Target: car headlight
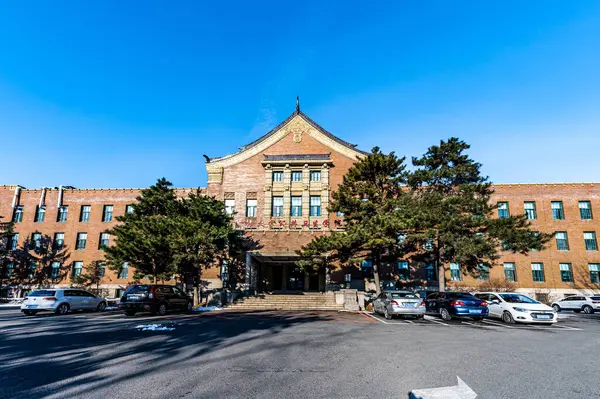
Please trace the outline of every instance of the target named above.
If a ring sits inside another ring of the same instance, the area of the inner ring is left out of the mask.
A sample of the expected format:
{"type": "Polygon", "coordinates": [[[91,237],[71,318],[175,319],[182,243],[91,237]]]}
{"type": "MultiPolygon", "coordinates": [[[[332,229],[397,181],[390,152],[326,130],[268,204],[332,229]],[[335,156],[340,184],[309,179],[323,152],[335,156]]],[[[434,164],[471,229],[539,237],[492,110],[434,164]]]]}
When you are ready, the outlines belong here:
{"type": "Polygon", "coordinates": [[[528,310],[524,308],[518,307],[513,307],[513,309],[519,312],[528,312],[528,310]]]}

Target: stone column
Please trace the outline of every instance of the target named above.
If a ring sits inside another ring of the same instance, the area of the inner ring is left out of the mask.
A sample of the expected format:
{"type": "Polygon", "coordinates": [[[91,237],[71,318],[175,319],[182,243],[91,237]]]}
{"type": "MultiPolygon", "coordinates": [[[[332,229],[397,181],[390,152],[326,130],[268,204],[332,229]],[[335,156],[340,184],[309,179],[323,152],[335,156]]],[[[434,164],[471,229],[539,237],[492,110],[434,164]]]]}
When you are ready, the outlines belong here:
{"type": "MultiPolygon", "coordinates": [[[[309,285],[310,279],[309,274],[305,272],[304,275],[304,289],[305,291],[309,290],[309,285]]],[[[316,288],[318,287],[313,287],[316,288]]]]}

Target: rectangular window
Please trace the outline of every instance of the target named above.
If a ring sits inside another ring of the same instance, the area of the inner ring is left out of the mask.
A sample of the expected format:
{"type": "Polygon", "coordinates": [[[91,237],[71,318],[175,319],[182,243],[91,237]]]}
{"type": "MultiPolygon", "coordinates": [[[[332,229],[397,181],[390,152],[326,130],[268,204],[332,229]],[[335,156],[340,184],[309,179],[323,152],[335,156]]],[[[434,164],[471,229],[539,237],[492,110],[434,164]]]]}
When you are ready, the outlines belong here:
{"type": "Polygon", "coordinates": [[[300,196],[295,196],[291,197],[291,216],[296,217],[301,217],[302,215],[302,197],[300,196]]]}
{"type": "Polygon", "coordinates": [[[429,281],[434,281],[436,278],[436,273],[434,265],[430,264],[429,264],[427,265],[426,266],[426,280],[429,281]]]}
{"type": "Polygon", "coordinates": [[[397,263],[398,269],[399,279],[402,280],[408,280],[410,279],[410,275],[409,262],[407,261],[400,261],[397,263]]]}
{"type": "Polygon", "coordinates": [[[99,245],[99,249],[101,249],[103,247],[107,247],[109,246],[110,234],[106,232],[102,232],[104,233],[100,233],[99,245]]]}
{"type": "Polygon", "coordinates": [[[536,282],[544,282],[545,280],[544,274],[543,263],[531,263],[532,275],[533,281],[536,282]]]}
{"type": "Polygon", "coordinates": [[[527,201],[525,202],[524,203],[524,207],[526,218],[529,220],[536,220],[537,218],[535,202],[531,201],[527,201]]]}
{"type": "Polygon", "coordinates": [[[7,277],[11,277],[13,275],[14,271],[14,262],[9,262],[7,265],[7,277]]]}
{"type": "Polygon", "coordinates": [[[104,205],[103,210],[102,222],[112,222],[113,214],[113,205],[104,205]]]}
{"type": "Polygon", "coordinates": [[[255,199],[247,199],[246,202],[246,217],[256,217],[257,209],[257,200],[255,199]]]}
{"type": "Polygon", "coordinates": [[[504,265],[505,280],[508,282],[516,282],[516,278],[515,263],[509,262],[505,262],[504,265]]]}
{"type": "Polygon", "coordinates": [[[37,206],[35,215],[34,222],[39,223],[44,222],[45,218],[46,207],[44,206],[37,206]]]}
{"type": "Polygon", "coordinates": [[[283,182],[283,171],[273,171],[272,174],[272,181],[275,182],[283,182]]]}
{"type": "Polygon", "coordinates": [[[74,263],[73,261],[72,276],[72,277],[76,277],[81,276],[82,271],[83,267],[83,262],[81,261],[75,261],[74,263]]]}
{"type": "Polygon", "coordinates": [[[498,218],[500,219],[504,219],[509,217],[509,207],[508,202],[498,202],[498,218]]]}
{"type": "Polygon", "coordinates": [[[562,201],[552,201],[551,204],[552,216],[554,220],[564,220],[564,216],[563,205],[562,201]]]}
{"type": "Polygon", "coordinates": [[[592,214],[591,205],[590,201],[579,201],[579,207],[581,220],[592,220],[592,214]]]}
{"type": "Polygon", "coordinates": [[[104,277],[105,275],[106,268],[106,264],[105,262],[101,262],[99,263],[98,264],[98,273],[99,277],[104,277]]]}
{"type": "Polygon", "coordinates": [[[40,233],[33,233],[32,236],[30,245],[30,249],[37,251],[39,251],[41,248],[42,234],[40,233]]]}
{"type": "Polygon", "coordinates": [[[58,208],[57,222],[66,222],[68,217],[68,206],[64,205],[58,208]]]}
{"type": "Polygon", "coordinates": [[[319,171],[310,171],[310,181],[321,181],[321,172],[319,171]]]}
{"type": "Polygon", "coordinates": [[[82,205],[81,207],[80,218],[79,222],[89,222],[90,218],[91,210],[91,206],[89,205],[82,205]]]}
{"type": "Polygon", "coordinates": [[[321,216],[321,197],[319,196],[311,196],[310,199],[310,216],[321,216]]]}
{"type": "Polygon", "coordinates": [[[128,262],[124,262],[122,265],[121,269],[119,272],[118,277],[119,279],[123,279],[128,278],[128,272],[129,264],[128,262]]]}
{"type": "Polygon", "coordinates": [[[595,232],[584,232],[584,239],[586,250],[591,251],[597,251],[598,249],[597,243],[596,236],[595,232]]]}
{"type": "Polygon", "coordinates": [[[571,264],[567,263],[560,263],[559,265],[561,277],[562,282],[573,282],[573,276],[572,271],[571,264]]]}
{"type": "Polygon", "coordinates": [[[13,213],[13,219],[12,219],[14,223],[18,223],[22,222],[23,216],[23,211],[24,207],[22,206],[16,206],[13,213]]]}
{"type": "Polygon", "coordinates": [[[132,214],[134,211],[134,205],[130,204],[128,204],[127,206],[126,204],[125,213],[128,214],[132,214]]]}
{"type": "Polygon", "coordinates": [[[588,266],[590,274],[590,281],[593,283],[600,283],[600,264],[596,263],[589,263],[588,266]]]}
{"type": "Polygon", "coordinates": [[[451,280],[456,281],[461,281],[462,279],[461,269],[459,264],[457,263],[450,263],[451,280]]]}
{"type": "Polygon", "coordinates": [[[294,182],[302,182],[302,171],[292,171],[291,174],[291,180],[294,182]]]}
{"type": "Polygon", "coordinates": [[[76,245],[75,249],[78,250],[82,250],[86,248],[87,237],[87,233],[78,233],[77,236],[76,245]]]}
{"type": "Polygon", "coordinates": [[[283,197],[272,197],[272,216],[279,217],[283,216],[283,197]]]}
{"type": "Polygon", "coordinates": [[[37,265],[35,261],[31,261],[29,265],[28,272],[28,279],[33,279],[35,276],[37,265]]]}
{"type": "Polygon", "coordinates": [[[61,265],[59,261],[55,261],[51,263],[51,273],[50,277],[53,279],[57,279],[59,277],[60,267],[61,265]]]}
{"type": "Polygon", "coordinates": [[[229,263],[227,259],[223,259],[221,265],[221,270],[220,274],[222,282],[224,287],[228,287],[229,275],[229,263]]]}
{"type": "Polygon", "coordinates": [[[478,270],[478,279],[484,281],[490,280],[489,279],[489,267],[485,265],[481,264],[478,264],[477,268],[478,270]]]}
{"type": "Polygon", "coordinates": [[[569,250],[568,240],[567,237],[567,233],[565,232],[556,232],[555,234],[557,249],[560,251],[565,251],[569,250]]]}
{"type": "Polygon", "coordinates": [[[231,216],[234,214],[235,210],[235,200],[231,199],[227,199],[224,201],[225,207],[225,211],[227,214],[227,215],[231,216]]]}
{"type": "Polygon", "coordinates": [[[54,248],[57,250],[62,250],[62,249],[64,245],[64,233],[61,233],[59,232],[54,234],[54,248]]]}
{"type": "Polygon", "coordinates": [[[18,245],[19,234],[18,233],[14,233],[16,234],[11,235],[9,242],[9,250],[16,250],[18,245]]]}

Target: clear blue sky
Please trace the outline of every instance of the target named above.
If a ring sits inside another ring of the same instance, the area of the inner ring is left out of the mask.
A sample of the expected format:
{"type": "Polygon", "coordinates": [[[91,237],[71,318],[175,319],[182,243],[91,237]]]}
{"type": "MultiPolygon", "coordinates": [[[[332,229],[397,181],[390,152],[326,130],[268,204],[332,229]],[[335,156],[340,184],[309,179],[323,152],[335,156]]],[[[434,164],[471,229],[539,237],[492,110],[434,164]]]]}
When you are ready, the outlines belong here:
{"type": "Polygon", "coordinates": [[[481,163],[493,182],[503,183],[600,181],[600,1],[392,1],[384,2],[346,1],[231,2],[183,1],[35,1],[0,1],[0,184],[20,184],[30,188],[66,184],[81,187],[145,187],[163,175],[182,188],[206,185],[203,154],[222,157],[263,134],[293,112],[296,95],[300,95],[302,110],[331,132],[368,150],[375,145],[406,156],[418,155],[443,138],[458,136],[472,145],[471,155],[481,163]]]}

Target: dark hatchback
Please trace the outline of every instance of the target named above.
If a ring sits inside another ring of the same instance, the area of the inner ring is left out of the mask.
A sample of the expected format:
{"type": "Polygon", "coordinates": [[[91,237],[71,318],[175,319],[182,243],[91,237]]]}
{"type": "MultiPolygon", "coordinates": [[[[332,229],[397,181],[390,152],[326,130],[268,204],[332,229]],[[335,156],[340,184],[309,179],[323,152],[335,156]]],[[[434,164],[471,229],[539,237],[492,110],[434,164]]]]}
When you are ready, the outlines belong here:
{"type": "Polygon", "coordinates": [[[454,317],[470,317],[476,320],[480,320],[488,316],[489,310],[486,302],[477,298],[470,293],[462,292],[435,292],[428,295],[425,301],[427,314],[436,315],[440,316],[445,320],[450,320],[454,317]]]}
{"type": "Polygon", "coordinates": [[[146,285],[132,285],[126,290],[120,300],[119,307],[125,315],[132,316],[139,312],[148,312],[159,315],[164,315],[170,311],[191,311],[193,306],[193,301],[188,295],[175,286],[165,285],[148,284],[146,285]]]}

